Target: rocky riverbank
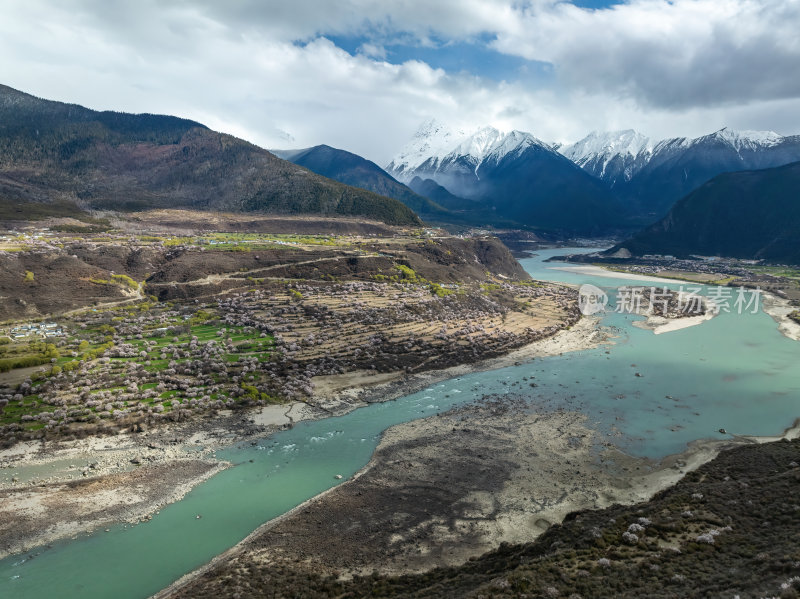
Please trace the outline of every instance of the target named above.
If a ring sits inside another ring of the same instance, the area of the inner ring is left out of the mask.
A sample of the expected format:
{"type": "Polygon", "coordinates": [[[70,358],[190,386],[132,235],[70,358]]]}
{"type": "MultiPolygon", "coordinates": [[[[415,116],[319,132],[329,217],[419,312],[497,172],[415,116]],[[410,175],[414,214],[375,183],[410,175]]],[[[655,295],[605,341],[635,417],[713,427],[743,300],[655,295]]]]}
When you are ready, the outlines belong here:
{"type": "Polygon", "coordinates": [[[164,506],[180,499],[193,487],[225,468],[225,464],[210,460],[182,459],[161,463],[149,464],[132,471],[60,482],[36,484],[19,489],[0,489],[0,558],[13,554],[25,553],[63,538],[75,537],[93,530],[119,523],[135,524],[149,520],[150,516],[164,506]]]}
{"type": "Polygon", "coordinates": [[[323,597],[411,597],[418,598],[501,597],[585,597],[634,599],[645,596],[660,599],[676,597],[795,597],[800,589],[800,563],[797,559],[798,528],[796,490],[800,475],[800,442],[796,439],[763,444],[748,444],[730,449],[683,477],[679,482],[645,502],[571,513],[561,525],[553,526],[533,542],[518,544],[503,543],[495,550],[457,566],[431,569],[419,574],[392,576],[378,572],[350,578],[321,569],[314,561],[270,560],[266,551],[249,550],[221,561],[215,568],[185,586],[157,595],[199,598],[226,596],[253,597],[304,596],[323,597]]]}
{"type": "Polygon", "coordinates": [[[312,579],[317,592],[330,583],[333,592],[341,582],[364,576],[397,576],[463,564],[505,543],[528,543],[573,512],[645,501],[715,457],[721,449],[739,444],[753,444],[757,439],[694,443],[687,452],[657,462],[623,455],[593,430],[583,415],[567,411],[531,412],[527,403],[509,396],[488,398],[426,419],[389,428],[369,465],[347,484],[335,488],[282,518],[267,524],[235,548],[161,593],[159,597],[210,597],[223,592],[259,597],[269,587],[302,594],[312,579]]]}

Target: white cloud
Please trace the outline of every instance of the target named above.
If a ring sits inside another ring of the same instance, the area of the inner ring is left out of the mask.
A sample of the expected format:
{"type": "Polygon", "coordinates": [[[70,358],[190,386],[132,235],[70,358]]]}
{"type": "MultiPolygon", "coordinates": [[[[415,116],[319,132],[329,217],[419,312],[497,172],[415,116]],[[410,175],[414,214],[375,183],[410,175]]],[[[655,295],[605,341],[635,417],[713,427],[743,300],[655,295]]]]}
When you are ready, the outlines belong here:
{"type": "Polygon", "coordinates": [[[407,0],[399,4],[368,0],[261,2],[255,0],[158,3],[154,0],[132,3],[80,0],[68,4],[30,0],[7,7],[0,23],[0,81],[29,93],[103,109],[178,114],[269,147],[300,147],[324,143],[348,149],[384,164],[407,140],[422,120],[431,116],[469,127],[481,124],[528,130],[544,140],[571,141],[593,129],[636,128],[651,136],[698,135],[726,125],[739,128],[770,128],[782,133],[798,132],[800,43],[794,32],[800,0],[768,4],[751,0],[634,0],[609,10],[591,11],[552,1],[520,3],[501,0],[407,0]],[[552,62],[557,76],[554,85],[532,88],[523,82],[490,82],[466,73],[451,74],[418,61],[389,65],[379,42],[366,40],[354,57],[320,35],[374,33],[367,40],[403,35],[425,42],[431,37],[465,40],[483,34],[496,35],[495,47],[502,52],[552,62]]]}
{"type": "Polygon", "coordinates": [[[633,98],[647,105],[679,109],[763,100],[800,97],[800,0],[633,0],[608,9],[588,11],[567,3],[534,7],[522,11],[513,28],[499,32],[494,47],[502,52],[553,63],[564,84],[570,87],[633,98]]]}
{"type": "Polygon", "coordinates": [[[363,43],[358,47],[358,52],[368,57],[378,59],[385,60],[387,56],[386,48],[381,45],[370,43],[363,43]]]}

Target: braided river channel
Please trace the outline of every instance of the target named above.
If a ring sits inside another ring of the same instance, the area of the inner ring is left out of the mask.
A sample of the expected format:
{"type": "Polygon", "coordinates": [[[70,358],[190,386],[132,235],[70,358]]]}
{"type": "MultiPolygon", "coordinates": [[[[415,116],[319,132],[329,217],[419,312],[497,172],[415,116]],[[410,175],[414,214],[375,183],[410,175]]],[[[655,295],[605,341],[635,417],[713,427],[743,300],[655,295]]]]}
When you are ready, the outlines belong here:
{"type": "MultiPolygon", "coordinates": [[[[734,309],[696,326],[658,335],[632,325],[644,317],[608,311],[600,323],[614,330],[614,344],[450,379],[404,397],[359,408],[343,416],[303,422],[251,444],[236,445],[217,452],[217,457],[235,464],[201,484],[143,524],[115,526],[0,561],[0,597],[20,599],[71,598],[141,599],[148,597],[237,543],[258,527],[329,488],[342,483],[368,463],[384,430],[393,425],[433,415],[489,394],[523,393],[534,408],[578,410],[588,415],[590,424],[627,453],[656,459],[684,451],[688,443],[700,439],[726,438],[718,429],[741,435],[779,435],[800,416],[800,344],[781,335],[774,320],[763,312],[738,314],[734,309]],[[512,383],[535,375],[537,388],[512,383]]],[[[578,284],[590,283],[608,292],[612,308],[618,286],[655,284],[626,280],[623,275],[601,276],[580,274],[565,264],[545,261],[548,257],[581,250],[545,250],[521,263],[536,279],[578,284]]],[[[690,285],[676,281],[664,285],[675,290],[690,285]]]]}

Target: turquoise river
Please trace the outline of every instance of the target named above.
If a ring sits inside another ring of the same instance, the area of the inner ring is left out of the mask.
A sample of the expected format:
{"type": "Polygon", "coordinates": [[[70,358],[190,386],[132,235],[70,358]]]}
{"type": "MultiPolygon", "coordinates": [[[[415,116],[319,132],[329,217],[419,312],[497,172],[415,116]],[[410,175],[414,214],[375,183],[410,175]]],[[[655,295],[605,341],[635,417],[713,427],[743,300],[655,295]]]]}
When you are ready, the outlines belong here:
{"type": "MultiPolygon", "coordinates": [[[[510,393],[512,382],[535,375],[539,387],[515,386],[513,393],[529,393],[531,405],[584,411],[603,434],[619,431],[612,440],[629,453],[656,458],[683,451],[691,440],[722,437],[720,427],[737,434],[776,435],[800,418],[800,344],[779,334],[776,323],[765,313],[722,314],[700,325],[661,335],[631,325],[642,317],[608,312],[601,323],[616,329],[617,338],[612,346],[539,359],[516,366],[453,378],[402,398],[357,409],[344,416],[302,423],[250,445],[229,447],[216,455],[235,464],[202,484],[144,524],[113,527],[0,561],[0,597],[17,599],[74,598],[142,599],[147,597],[231,547],[263,523],[335,485],[334,473],[347,478],[367,464],[384,430],[393,425],[431,415],[490,393],[510,393]]],[[[618,286],[632,283],[624,279],[590,276],[554,269],[568,265],[543,261],[566,250],[547,250],[521,263],[535,278],[579,284],[591,283],[608,291],[612,299],[618,286]]]]}

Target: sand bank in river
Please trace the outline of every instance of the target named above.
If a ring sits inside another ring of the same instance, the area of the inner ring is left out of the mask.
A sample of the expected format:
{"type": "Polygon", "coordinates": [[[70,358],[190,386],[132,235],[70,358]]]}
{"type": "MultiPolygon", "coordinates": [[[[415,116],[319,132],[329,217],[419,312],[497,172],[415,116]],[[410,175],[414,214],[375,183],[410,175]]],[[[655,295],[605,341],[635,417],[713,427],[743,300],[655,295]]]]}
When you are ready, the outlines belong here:
{"type": "Polygon", "coordinates": [[[583,265],[579,266],[548,267],[548,270],[552,270],[597,277],[610,278],[638,281],[675,284],[676,280],[672,279],[626,272],[616,272],[601,267],[590,265],[583,265]]]}
{"type": "MultiPolygon", "coordinates": [[[[800,341],[800,324],[787,316],[797,309],[789,300],[761,290],[762,309],[777,322],[779,331],[785,336],[796,341],[800,341]]],[[[676,280],[632,273],[622,273],[591,265],[550,268],[554,270],[607,278],[620,278],[630,280],[675,284],[676,280]]],[[[653,330],[656,335],[677,330],[700,324],[714,316],[708,314],[703,316],[691,317],[679,319],[666,319],[655,316],[650,317],[646,320],[633,323],[637,327],[653,330]]]]}
{"type": "Polygon", "coordinates": [[[705,314],[697,316],[678,318],[667,318],[655,315],[651,315],[642,321],[636,321],[632,324],[639,328],[650,330],[656,335],[675,331],[699,325],[716,316],[710,311],[705,314]]]}
{"type": "Polygon", "coordinates": [[[73,537],[97,528],[121,522],[135,523],[169,503],[179,500],[194,486],[212,476],[225,467],[222,463],[200,460],[180,460],[167,463],[147,465],[130,472],[122,472],[105,476],[12,489],[0,489],[0,558],[13,554],[23,553],[62,538],[73,537]]]}
{"type": "Polygon", "coordinates": [[[785,336],[796,341],[800,341],[800,324],[787,316],[798,308],[792,306],[788,300],[766,292],[762,292],[762,309],[777,322],[779,331],[785,336]]]}
{"type": "Polygon", "coordinates": [[[326,415],[298,402],[290,405],[269,406],[246,413],[221,411],[217,421],[180,423],[136,434],[126,433],[111,437],[93,438],[64,442],[18,444],[11,448],[0,451],[0,558],[104,527],[116,522],[135,523],[145,519],[165,505],[180,499],[195,486],[229,465],[214,458],[214,450],[249,436],[263,436],[302,420],[326,415]]]}

